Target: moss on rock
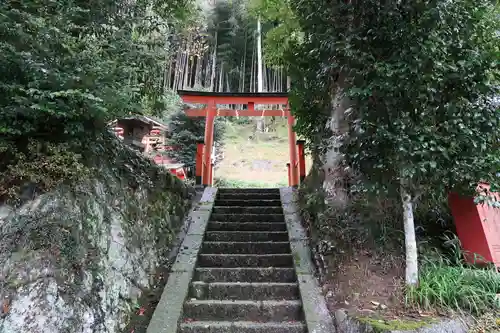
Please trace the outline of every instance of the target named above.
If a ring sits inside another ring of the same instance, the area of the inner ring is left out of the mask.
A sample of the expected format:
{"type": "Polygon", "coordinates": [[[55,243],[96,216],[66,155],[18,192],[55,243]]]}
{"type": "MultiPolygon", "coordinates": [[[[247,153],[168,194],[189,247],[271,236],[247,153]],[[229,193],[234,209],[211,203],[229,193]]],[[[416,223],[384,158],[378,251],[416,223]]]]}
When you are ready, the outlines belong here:
{"type": "Polygon", "coordinates": [[[381,319],[370,317],[357,317],[356,319],[363,324],[369,325],[373,329],[374,333],[381,333],[388,332],[396,330],[401,331],[410,331],[418,329],[432,324],[436,322],[436,319],[416,320],[402,320],[404,319],[390,320],[381,319]]]}
{"type": "Polygon", "coordinates": [[[17,208],[12,208],[10,213],[0,221],[0,300],[7,297],[11,300],[10,312],[0,319],[0,333],[46,331],[56,332],[75,331],[87,332],[96,331],[118,332],[124,328],[131,309],[141,293],[151,289],[154,283],[152,278],[158,266],[167,265],[167,256],[175,236],[189,207],[191,189],[168,172],[113,138],[103,137],[95,142],[92,148],[82,153],[88,173],[76,182],[62,183],[55,189],[41,195],[17,208]]]}

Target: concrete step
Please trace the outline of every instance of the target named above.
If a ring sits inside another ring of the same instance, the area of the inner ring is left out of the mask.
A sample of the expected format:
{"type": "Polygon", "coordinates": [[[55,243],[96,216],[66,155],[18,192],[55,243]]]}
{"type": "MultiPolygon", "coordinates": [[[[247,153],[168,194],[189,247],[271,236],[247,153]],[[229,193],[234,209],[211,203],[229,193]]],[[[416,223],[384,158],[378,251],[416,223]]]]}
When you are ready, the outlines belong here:
{"type": "Polygon", "coordinates": [[[205,241],[288,241],[289,237],[287,232],[264,232],[254,231],[250,232],[246,231],[237,231],[233,232],[225,231],[208,231],[205,236],[205,241]]]}
{"type": "Polygon", "coordinates": [[[285,220],[284,216],[282,212],[278,214],[245,214],[237,213],[239,214],[225,213],[218,213],[212,212],[210,217],[210,221],[233,222],[284,222],[285,220]]]}
{"type": "Polygon", "coordinates": [[[207,226],[207,232],[216,231],[232,231],[230,232],[239,231],[266,231],[283,232],[287,231],[286,223],[282,222],[273,223],[263,222],[209,222],[207,226]]]}
{"type": "Polygon", "coordinates": [[[189,298],[202,299],[213,299],[220,300],[224,299],[235,300],[296,300],[300,299],[298,283],[244,283],[238,282],[210,283],[206,283],[198,281],[191,284],[190,289],[189,298]]]}
{"type": "Polygon", "coordinates": [[[269,207],[267,206],[281,207],[281,200],[252,200],[230,199],[218,199],[220,200],[216,200],[214,205],[217,206],[233,207],[234,206],[247,207],[260,206],[264,206],[269,207]]]}
{"type": "Polygon", "coordinates": [[[272,321],[299,321],[303,319],[302,304],[300,300],[268,300],[264,301],[242,300],[188,300],[184,305],[184,310],[183,315],[185,319],[235,321],[255,321],[259,322],[272,321]]]}
{"type": "Polygon", "coordinates": [[[270,282],[293,283],[297,282],[297,279],[294,268],[279,268],[275,267],[271,268],[240,268],[198,268],[195,269],[193,281],[200,281],[209,283],[214,282],[270,282]]]}
{"type": "Polygon", "coordinates": [[[201,248],[201,253],[206,254],[269,254],[290,253],[291,251],[289,242],[210,242],[204,241],[201,248]]]}
{"type": "Polygon", "coordinates": [[[293,267],[293,259],[291,254],[268,254],[260,255],[238,254],[200,254],[198,260],[198,267],[224,267],[228,268],[247,267],[293,267]]]}
{"type": "Polygon", "coordinates": [[[256,206],[252,207],[232,206],[214,206],[211,214],[260,214],[264,215],[269,214],[283,214],[283,208],[280,206],[256,206]]]}
{"type": "Polygon", "coordinates": [[[222,199],[220,200],[228,199],[251,200],[280,200],[281,198],[279,193],[248,193],[244,192],[226,193],[222,193],[218,192],[216,199],[222,199]]]}
{"type": "Polygon", "coordinates": [[[218,321],[214,322],[210,321],[193,321],[180,324],[179,333],[307,333],[306,325],[302,322],[266,322],[264,323],[258,322],[234,321],[236,322],[224,321],[218,321]]]}
{"type": "Polygon", "coordinates": [[[229,193],[267,193],[278,194],[280,193],[279,188],[218,188],[218,193],[224,194],[229,193]]]}

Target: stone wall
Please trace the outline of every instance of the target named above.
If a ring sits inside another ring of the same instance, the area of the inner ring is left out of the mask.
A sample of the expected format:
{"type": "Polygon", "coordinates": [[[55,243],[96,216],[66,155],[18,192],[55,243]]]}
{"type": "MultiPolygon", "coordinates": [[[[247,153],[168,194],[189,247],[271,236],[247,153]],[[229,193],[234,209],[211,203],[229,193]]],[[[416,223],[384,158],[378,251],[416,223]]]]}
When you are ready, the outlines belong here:
{"type": "Polygon", "coordinates": [[[70,333],[122,332],[125,327],[140,295],[153,287],[157,266],[166,264],[170,247],[188,209],[192,192],[182,182],[131,150],[120,146],[123,152],[116,156],[105,154],[96,158],[94,178],[82,181],[79,185],[67,185],[52,192],[41,195],[17,208],[4,205],[0,207],[0,333],[70,333]]]}

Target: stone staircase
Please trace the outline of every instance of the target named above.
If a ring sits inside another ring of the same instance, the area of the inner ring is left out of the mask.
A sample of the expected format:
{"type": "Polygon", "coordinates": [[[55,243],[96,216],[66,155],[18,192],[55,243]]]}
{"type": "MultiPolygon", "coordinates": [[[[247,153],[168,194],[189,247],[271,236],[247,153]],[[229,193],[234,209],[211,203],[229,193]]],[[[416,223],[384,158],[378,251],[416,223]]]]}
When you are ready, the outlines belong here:
{"type": "Polygon", "coordinates": [[[297,277],[294,267],[294,259],[292,255],[278,189],[219,189],[201,247],[187,299],[184,304],[178,332],[187,333],[307,333],[297,277]]]}

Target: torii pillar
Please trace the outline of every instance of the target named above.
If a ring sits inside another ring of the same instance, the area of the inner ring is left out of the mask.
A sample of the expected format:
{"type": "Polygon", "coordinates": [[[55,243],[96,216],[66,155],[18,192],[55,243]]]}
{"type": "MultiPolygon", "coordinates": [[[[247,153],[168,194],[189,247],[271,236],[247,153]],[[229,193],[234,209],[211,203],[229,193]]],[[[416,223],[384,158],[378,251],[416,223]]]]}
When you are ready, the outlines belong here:
{"type": "Polygon", "coordinates": [[[296,141],[296,135],[293,127],[295,124],[295,119],[290,113],[288,116],[288,134],[289,142],[290,164],[290,186],[294,187],[298,186],[299,182],[298,166],[298,161],[296,141]]]}
{"type": "Polygon", "coordinates": [[[212,170],[212,166],[211,161],[212,151],[214,139],[214,122],[216,114],[216,105],[214,100],[210,100],[207,106],[206,111],[205,139],[205,144],[204,148],[203,161],[202,181],[204,186],[212,186],[212,176],[211,178],[212,170]]]}

